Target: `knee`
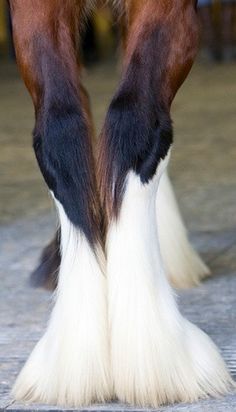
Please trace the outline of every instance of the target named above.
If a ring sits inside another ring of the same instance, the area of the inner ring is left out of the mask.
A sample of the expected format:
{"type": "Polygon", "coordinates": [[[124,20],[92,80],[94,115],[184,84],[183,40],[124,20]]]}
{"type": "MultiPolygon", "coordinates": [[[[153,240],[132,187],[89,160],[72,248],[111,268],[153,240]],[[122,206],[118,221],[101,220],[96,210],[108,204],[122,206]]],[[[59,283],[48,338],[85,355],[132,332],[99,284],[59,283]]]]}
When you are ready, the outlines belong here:
{"type": "Polygon", "coordinates": [[[147,95],[135,92],[135,88],[131,85],[127,86],[123,86],[114,98],[110,106],[106,120],[105,129],[105,133],[112,151],[122,158],[115,159],[128,169],[133,169],[140,177],[143,182],[147,182],[154,175],[158,164],[167,154],[172,142],[172,124],[168,107],[163,104],[148,93],[147,95]]]}
{"type": "Polygon", "coordinates": [[[84,120],[82,114],[73,102],[69,104],[64,104],[56,99],[56,96],[52,96],[52,100],[45,103],[40,109],[36,119],[36,123],[33,135],[33,145],[38,162],[45,179],[49,187],[56,196],[58,189],[58,184],[57,180],[60,174],[60,181],[69,187],[75,183],[76,171],[81,162],[83,140],[85,140],[86,129],[84,120]]]}
{"type": "Polygon", "coordinates": [[[93,175],[92,155],[89,140],[87,125],[80,107],[71,97],[67,97],[63,104],[59,105],[57,100],[53,99],[40,109],[37,117],[36,124],[33,135],[33,145],[38,163],[44,178],[50,190],[63,207],[69,219],[75,226],[80,228],[87,236],[91,243],[94,239],[94,227],[97,227],[97,217],[94,212],[96,207],[95,202],[93,175]]]}
{"type": "Polygon", "coordinates": [[[120,206],[124,190],[127,173],[131,170],[135,172],[139,177],[142,183],[147,183],[152,179],[155,174],[159,164],[167,155],[172,143],[173,136],[171,119],[168,109],[164,108],[157,104],[155,105],[146,99],[141,99],[130,91],[125,90],[121,89],[113,99],[108,111],[101,141],[100,156],[100,186],[103,202],[107,203],[108,214],[115,213],[110,210],[113,203],[117,212],[120,206]]]}

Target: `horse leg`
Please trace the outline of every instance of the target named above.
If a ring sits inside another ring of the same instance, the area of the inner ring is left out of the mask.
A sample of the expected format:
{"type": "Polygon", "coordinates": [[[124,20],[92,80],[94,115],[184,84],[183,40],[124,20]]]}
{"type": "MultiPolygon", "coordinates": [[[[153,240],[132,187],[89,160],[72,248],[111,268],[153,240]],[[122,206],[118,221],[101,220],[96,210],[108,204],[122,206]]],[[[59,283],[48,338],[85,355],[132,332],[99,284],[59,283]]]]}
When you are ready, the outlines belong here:
{"type": "MultiPolygon", "coordinates": [[[[159,239],[162,258],[166,273],[171,284],[176,288],[186,288],[198,285],[203,278],[210,275],[210,271],[197,253],[191,245],[188,239],[187,233],[175,196],[167,171],[166,170],[160,180],[160,185],[158,193],[158,201],[156,207],[156,212],[159,217],[158,224],[159,239]]],[[[127,16],[123,9],[121,22],[122,34],[122,44],[124,51],[127,46],[128,40],[127,16]]]]}
{"type": "MultiPolygon", "coordinates": [[[[57,287],[58,279],[59,269],[61,261],[60,246],[60,230],[58,230],[56,234],[52,240],[44,247],[40,257],[38,265],[30,275],[30,283],[32,287],[42,287],[49,290],[53,290],[57,287]]],[[[81,83],[79,86],[81,99],[81,103],[86,114],[88,120],[88,124],[91,136],[94,136],[94,131],[92,115],[88,93],[81,83]]]]}
{"type": "Polygon", "coordinates": [[[107,216],[107,268],[109,316],[111,335],[111,364],[115,392],[119,400],[142,406],[156,407],[161,404],[179,401],[193,401],[199,398],[227,392],[232,382],[224,363],[215,346],[208,336],[180,315],[173,292],[166,278],[161,258],[156,220],[156,201],[158,204],[158,187],[161,176],[167,165],[172,141],[172,130],[170,116],[170,106],[175,94],[189,72],[196,52],[198,32],[195,1],[158,2],[154,0],[131,0],[126,2],[128,31],[122,79],[109,107],[101,137],[99,164],[99,173],[101,200],[107,216]]]}
{"type": "Polygon", "coordinates": [[[34,149],[43,176],[52,194],[59,213],[61,237],[61,250],[62,258],[55,304],[46,332],[36,346],[14,385],[13,394],[16,399],[74,406],[87,405],[94,401],[103,401],[110,398],[109,353],[108,342],[106,292],[106,280],[103,271],[103,253],[100,232],[100,209],[96,186],[89,122],[82,101],[80,82],[79,65],[76,50],[77,37],[85,10],[86,2],[73,0],[63,2],[59,0],[15,0],[10,2],[17,59],[24,80],[34,102],[36,118],[34,133],[34,149]]]}
{"type": "Polygon", "coordinates": [[[187,232],[177,203],[172,185],[167,172],[165,172],[161,178],[157,197],[156,210],[160,247],[163,262],[167,277],[173,286],[177,288],[186,288],[198,285],[203,278],[210,275],[210,271],[189,242],[187,232]]]}

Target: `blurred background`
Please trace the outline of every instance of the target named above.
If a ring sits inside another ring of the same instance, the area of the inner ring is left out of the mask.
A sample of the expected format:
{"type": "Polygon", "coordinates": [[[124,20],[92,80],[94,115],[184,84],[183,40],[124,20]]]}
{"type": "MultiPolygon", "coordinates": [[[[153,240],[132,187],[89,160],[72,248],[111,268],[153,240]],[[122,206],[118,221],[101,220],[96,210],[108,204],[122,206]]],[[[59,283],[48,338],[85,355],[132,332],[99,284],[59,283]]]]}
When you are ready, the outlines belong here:
{"type": "MultiPolygon", "coordinates": [[[[209,284],[209,293],[214,287],[224,291],[224,300],[235,301],[232,293],[236,270],[236,1],[214,1],[200,0],[198,10],[201,27],[201,43],[198,57],[190,75],[176,97],[172,110],[175,133],[175,142],[169,169],[181,210],[192,240],[210,266],[217,280],[224,275],[224,290],[220,280],[209,284]]],[[[55,218],[51,201],[35,160],[31,140],[34,118],[31,100],[20,77],[16,66],[11,34],[11,25],[6,0],[0,0],[0,209],[0,275],[1,279],[0,300],[0,324],[1,328],[0,357],[5,362],[0,365],[1,396],[7,396],[12,380],[40,334],[46,320],[50,294],[44,291],[31,289],[28,284],[29,274],[35,266],[42,248],[51,237],[55,227],[55,218]]],[[[100,7],[87,24],[82,43],[81,50],[85,66],[84,73],[84,83],[90,93],[95,123],[99,131],[108,104],[119,78],[119,31],[115,25],[112,11],[107,7],[100,7]]],[[[222,334],[215,333],[220,320],[215,318],[205,324],[204,317],[198,318],[188,301],[209,299],[207,282],[201,292],[197,291],[183,293],[183,309],[189,317],[215,336],[216,342],[223,348],[222,334]]],[[[222,319],[222,324],[232,317],[232,308],[228,306],[228,311],[222,319]]],[[[219,299],[215,307],[217,313],[220,304],[219,299]]],[[[225,345],[230,346],[231,339],[225,345]]]]}

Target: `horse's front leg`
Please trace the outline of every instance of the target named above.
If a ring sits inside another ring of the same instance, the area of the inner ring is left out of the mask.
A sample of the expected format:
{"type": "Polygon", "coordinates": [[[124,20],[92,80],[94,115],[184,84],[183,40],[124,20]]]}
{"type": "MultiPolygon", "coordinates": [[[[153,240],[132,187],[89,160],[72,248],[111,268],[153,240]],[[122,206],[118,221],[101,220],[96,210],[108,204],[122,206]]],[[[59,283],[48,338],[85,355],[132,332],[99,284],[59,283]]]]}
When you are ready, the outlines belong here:
{"type": "Polygon", "coordinates": [[[35,105],[36,121],[34,133],[34,149],[43,176],[52,194],[59,213],[61,236],[61,250],[62,258],[55,304],[46,332],[33,351],[17,380],[13,391],[15,398],[25,400],[76,406],[89,404],[93,401],[103,401],[110,396],[109,362],[105,276],[103,272],[103,255],[100,236],[100,211],[94,175],[93,157],[89,135],[90,131],[87,115],[82,103],[81,87],[79,81],[79,67],[76,51],[76,44],[83,11],[83,2],[79,1],[15,0],[10,2],[17,59],[25,82],[32,96],[35,105]]]}
{"type": "Polygon", "coordinates": [[[231,379],[215,346],[205,334],[181,316],[172,291],[165,276],[161,258],[156,220],[156,205],[160,178],[167,165],[172,141],[172,130],[170,116],[170,104],[176,92],[190,69],[197,48],[197,19],[193,1],[172,1],[168,2],[152,0],[144,1],[135,0],[128,2],[127,21],[129,25],[124,70],[120,85],[110,105],[102,135],[100,151],[99,168],[101,196],[104,208],[107,212],[107,267],[109,318],[111,330],[111,358],[115,392],[120,400],[143,406],[156,407],[163,403],[179,401],[193,401],[199,398],[226,392],[230,386],[231,379]]]}

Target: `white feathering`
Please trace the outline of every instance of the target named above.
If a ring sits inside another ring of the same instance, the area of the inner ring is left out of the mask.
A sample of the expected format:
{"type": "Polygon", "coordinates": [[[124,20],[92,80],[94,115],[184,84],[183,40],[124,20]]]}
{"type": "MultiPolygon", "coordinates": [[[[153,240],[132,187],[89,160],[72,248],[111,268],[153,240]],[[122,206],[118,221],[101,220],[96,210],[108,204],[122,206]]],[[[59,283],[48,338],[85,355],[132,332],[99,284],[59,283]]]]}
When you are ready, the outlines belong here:
{"type": "Polygon", "coordinates": [[[107,319],[106,279],[99,266],[96,258],[84,235],[71,225],[61,204],[56,201],[61,223],[62,259],[55,305],[45,334],[36,346],[16,381],[13,391],[14,399],[76,407],[88,405],[94,402],[103,402],[111,398],[111,378],[109,368],[108,328],[107,319]]]}
{"type": "Polygon", "coordinates": [[[205,264],[189,242],[187,234],[178,206],[171,183],[168,176],[167,172],[164,172],[160,180],[157,197],[156,206],[156,211],[161,254],[166,273],[172,285],[177,288],[187,288],[199,284],[202,279],[210,275],[210,270],[205,264]]]}
{"type": "Polygon", "coordinates": [[[157,407],[162,404],[178,401],[189,402],[212,395],[217,395],[225,393],[231,388],[232,382],[224,363],[215,346],[208,336],[181,316],[177,307],[173,293],[165,276],[160,254],[157,230],[155,222],[156,218],[155,199],[161,171],[166,165],[167,159],[158,167],[158,172],[150,183],[143,185],[137,175],[133,172],[129,172],[127,179],[127,184],[119,217],[117,221],[113,221],[109,230],[107,242],[107,264],[109,315],[111,333],[111,358],[115,392],[120,401],[144,407],[157,407]]]}

